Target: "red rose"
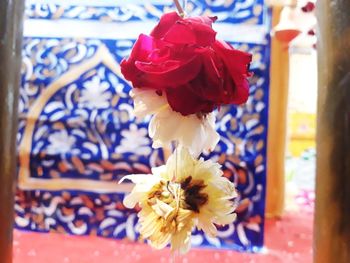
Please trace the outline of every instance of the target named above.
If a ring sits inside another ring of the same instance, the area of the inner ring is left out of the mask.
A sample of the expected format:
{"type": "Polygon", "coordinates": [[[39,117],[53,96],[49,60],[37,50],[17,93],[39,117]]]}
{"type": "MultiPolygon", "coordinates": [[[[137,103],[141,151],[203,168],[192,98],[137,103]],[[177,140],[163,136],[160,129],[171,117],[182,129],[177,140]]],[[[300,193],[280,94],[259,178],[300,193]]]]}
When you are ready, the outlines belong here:
{"type": "Polygon", "coordinates": [[[163,15],[159,23],[153,30],[150,35],[140,35],[133,48],[130,57],[122,61],[121,68],[123,74],[127,80],[131,81],[135,88],[146,89],[154,89],[159,94],[164,94],[167,98],[169,104],[173,110],[185,115],[197,113],[209,113],[219,106],[226,104],[242,104],[248,99],[249,91],[247,78],[249,75],[248,68],[251,61],[251,55],[247,53],[233,49],[229,44],[216,40],[216,33],[212,28],[212,23],[217,19],[203,16],[199,17],[181,18],[176,12],[163,15]]]}

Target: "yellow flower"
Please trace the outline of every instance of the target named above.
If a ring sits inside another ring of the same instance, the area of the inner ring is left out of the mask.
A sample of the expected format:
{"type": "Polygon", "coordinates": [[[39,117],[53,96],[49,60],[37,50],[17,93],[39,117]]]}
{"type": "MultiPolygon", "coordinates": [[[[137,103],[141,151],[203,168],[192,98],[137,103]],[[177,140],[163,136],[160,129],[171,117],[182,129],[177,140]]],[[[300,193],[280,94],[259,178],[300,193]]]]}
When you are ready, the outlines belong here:
{"type": "Polygon", "coordinates": [[[184,116],[179,113],[172,110],[167,102],[165,97],[157,94],[151,90],[145,90],[134,88],[131,93],[131,95],[134,101],[134,114],[141,119],[147,115],[153,115],[149,125],[149,135],[153,140],[153,148],[167,147],[172,142],[177,142],[178,145],[187,147],[194,156],[197,156],[204,151],[210,152],[215,148],[220,138],[219,134],[215,131],[215,117],[214,113],[210,113],[204,116],[199,116],[195,114],[184,116]]]}
{"type": "Polygon", "coordinates": [[[224,177],[220,165],[209,160],[197,159],[193,158],[186,148],[180,147],[172,155],[167,162],[166,165],[152,169],[152,175],[128,175],[121,180],[127,179],[136,184],[132,191],[124,200],[124,205],[129,208],[133,208],[136,204],[140,205],[141,210],[139,213],[140,233],[143,238],[148,239],[153,247],[160,249],[170,244],[173,251],[187,252],[191,245],[190,239],[193,228],[196,227],[202,230],[211,237],[215,237],[217,233],[216,225],[223,225],[231,223],[235,220],[236,215],[234,214],[235,206],[232,200],[236,195],[234,184],[224,177]]]}

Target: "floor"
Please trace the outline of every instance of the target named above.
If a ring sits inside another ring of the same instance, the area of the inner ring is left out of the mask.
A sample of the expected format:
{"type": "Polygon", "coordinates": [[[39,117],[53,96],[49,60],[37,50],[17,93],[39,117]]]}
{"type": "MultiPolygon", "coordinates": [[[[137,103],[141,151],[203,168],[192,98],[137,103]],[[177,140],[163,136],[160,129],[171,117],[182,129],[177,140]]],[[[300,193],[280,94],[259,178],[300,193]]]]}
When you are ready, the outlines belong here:
{"type": "Polygon", "coordinates": [[[15,239],[14,244],[14,263],[110,263],[123,262],[127,263],[140,262],[151,262],[155,263],[159,262],[163,263],[167,262],[196,263],[214,262],[271,263],[277,262],[290,263],[308,263],[312,262],[312,231],[313,213],[303,209],[302,212],[292,212],[288,213],[280,220],[267,220],[266,227],[266,249],[263,253],[257,254],[240,253],[226,250],[198,249],[192,249],[186,256],[178,257],[172,260],[168,250],[156,251],[150,249],[147,245],[141,244],[136,244],[125,241],[118,241],[94,237],[86,237],[70,236],[59,234],[41,234],[29,232],[22,232],[15,230],[14,235],[15,239]]]}

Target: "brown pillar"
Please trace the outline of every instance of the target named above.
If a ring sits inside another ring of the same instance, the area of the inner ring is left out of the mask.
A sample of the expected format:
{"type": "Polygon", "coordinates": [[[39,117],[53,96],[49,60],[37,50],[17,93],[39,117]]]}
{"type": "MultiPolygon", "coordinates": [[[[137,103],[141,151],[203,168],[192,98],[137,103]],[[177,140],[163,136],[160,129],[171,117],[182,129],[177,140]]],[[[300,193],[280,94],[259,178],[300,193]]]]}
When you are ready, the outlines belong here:
{"type": "Polygon", "coordinates": [[[317,143],[317,171],[316,194],[315,233],[315,263],[350,263],[350,257],[350,0],[319,0],[317,9],[319,25],[318,55],[319,63],[319,89],[317,143]]]}
{"type": "Polygon", "coordinates": [[[19,83],[21,59],[22,22],[24,1],[22,0],[2,0],[0,3],[0,94],[0,263],[8,263],[12,262],[12,240],[13,218],[14,213],[13,209],[15,184],[16,146],[17,122],[17,107],[19,83]]]}
{"type": "MultiPolygon", "coordinates": [[[[286,44],[279,42],[276,38],[272,38],[271,59],[271,65],[270,74],[271,78],[270,85],[268,136],[267,161],[267,176],[266,217],[281,217],[283,213],[284,209],[285,183],[285,156],[286,142],[287,120],[288,83],[289,77],[289,59],[288,48],[286,44]]],[[[280,7],[273,7],[273,13],[272,22],[273,26],[277,25],[279,21],[282,8],[280,7]]]]}

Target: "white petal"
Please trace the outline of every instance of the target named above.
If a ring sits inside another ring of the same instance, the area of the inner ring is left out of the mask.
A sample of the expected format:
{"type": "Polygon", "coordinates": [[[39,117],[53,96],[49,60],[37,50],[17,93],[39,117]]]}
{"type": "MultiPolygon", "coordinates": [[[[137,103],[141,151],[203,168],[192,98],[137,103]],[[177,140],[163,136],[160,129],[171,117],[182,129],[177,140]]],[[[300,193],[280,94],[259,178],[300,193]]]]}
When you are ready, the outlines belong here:
{"type": "Polygon", "coordinates": [[[193,170],[196,164],[197,160],[195,160],[191,154],[190,154],[188,149],[180,146],[173,153],[169,158],[166,164],[167,169],[167,173],[170,175],[176,175],[177,182],[184,178],[190,175],[193,175],[193,170]]]}
{"type": "Polygon", "coordinates": [[[190,231],[186,232],[187,231],[183,231],[175,235],[174,236],[171,242],[171,248],[174,253],[177,249],[181,254],[185,254],[190,250],[191,246],[191,233],[190,231]]]}
{"type": "Polygon", "coordinates": [[[204,151],[211,151],[214,149],[220,138],[219,134],[216,131],[214,126],[215,122],[215,118],[214,113],[210,113],[206,118],[199,118],[194,114],[186,116],[183,116],[179,113],[172,111],[169,107],[160,111],[153,116],[149,125],[149,135],[154,141],[153,147],[159,147],[167,145],[173,141],[177,141],[182,146],[187,147],[194,156],[197,156],[204,151]]]}
{"type": "Polygon", "coordinates": [[[152,206],[153,209],[156,214],[164,218],[165,219],[173,212],[175,208],[165,203],[164,202],[157,199],[156,202],[156,204],[152,206]]]}
{"type": "Polygon", "coordinates": [[[216,237],[217,233],[217,230],[215,226],[210,219],[211,218],[206,217],[202,216],[204,217],[199,218],[198,223],[198,228],[203,230],[208,236],[212,237],[216,237]]]}
{"type": "Polygon", "coordinates": [[[157,167],[153,167],[152,170],[152,174],[159,176],[160,178],[166,181],[171,180],[171,179],[168,173],[168,169],[167,169],[166,165],[164,165],[157,167]]]}
{"type": "Polygon", "coordinates": [[[158,216],[154,213],[151,212],[144,218],[139,217],[144,220],[141,221],[140,233],[142,233],[143,237],[146,238],[150,237],[154,232],[158,230],[157,227],[159,227],[159,224],[156,223],[157,221],[158,216]]]}
{"type": "Polygon", "coordinates": [[[124,206],[131,209],[132,208],[137,204],[154,185],[160,181],[160,177],[156,175],[148,174],[133,174],[125,176],[118,182],[121,183],[125,180],[129,180],[136,184],[135,185],[130,194],[125,197],[123,201],[124,206]]]}
{"type": "Polygon", "coordinates": [[[125,180],[129,180],[136,184],[145,182],[151,180],[155,179],[152,174],[129,174],[131,175],[127,175],[121,178],[119,182],[118,182],[119,184],[125,181],[125,180]]]}
{"type": "Polygon", "coordinates": [[[133,192],[146,192],[148,191],[156,184],[161,180],[160,176],[159,176],[155,174],[131,174],[133,175],[128,175],[123,177],[119,182],[120,183],[121,183],[126,180],[128,180],[132,181],[135,185],[135,186],[132,191],[133,192]]]}
{"type": "Polygon", "coordinates": [[[171,234],[169,233],[163,233],[160,235],[158,235],[158,238],[156,240],[150,241],[151,246],[152,246],[157,249],[162,249],[170,242],[171,238],[171,234]]]}
{"type": "Polygon", "coordinates": [[[181,145],[188,148],[193,155],[198,156],[204,151],[212,151],[217,144],[220,138],[219,134],[215,131],[215,117],[214,113],[207,114],[207,116],[202,118],[197,117],[195,114],[184,116],[177,112],[173,111],[167,103],[165,96],[160,96],[151,90],[142,90],[135,87],[132,92],[132,96],[134,100],[134,112],[136,116],[143,117],[149,114],[154,114],[149,124],[149,134],[153,141],[153,147],[158,148],[166,146],[175,141],[181,145]]]}
{"type": "Polygon", "coordinates": [[[127,208],[131,209],[135,207],[137,203],[139,203],[142,198],[143,198],[144,194],[145,193],[137,192],[133,192],[128,195],[124,197],[123,201],[123,205],[127,208]]]}
{"type": "Polygon", "coordinates": [[[156,94],[155,91],[151,90],[144,90],[136,88],[134,88],[130,93],[130,94],[134,101],[134,113],[137,117],[142,118],[146,116],[147,115],[156,113],[158,111],[163,108],[168,106],[167,102],[165,98],[156,94]]]}

